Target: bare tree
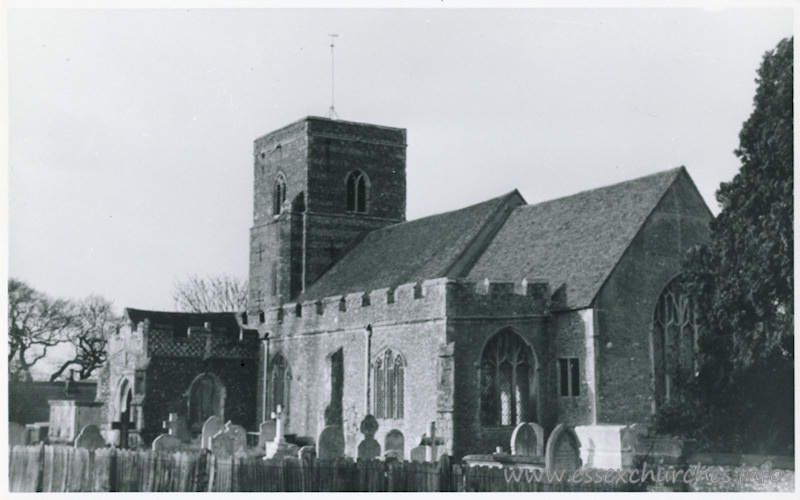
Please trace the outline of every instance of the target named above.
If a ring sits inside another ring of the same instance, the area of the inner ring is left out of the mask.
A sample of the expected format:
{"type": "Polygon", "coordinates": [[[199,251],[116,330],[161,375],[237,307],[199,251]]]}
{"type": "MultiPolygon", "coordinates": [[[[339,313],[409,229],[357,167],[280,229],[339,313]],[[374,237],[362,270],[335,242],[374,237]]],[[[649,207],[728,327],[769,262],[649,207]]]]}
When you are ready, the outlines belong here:
{"type": "Polygon", "coordinates": [[[51,382],[59,378],[67,368],[76,369],[80,380],[88,379],[96,369],[100,368],[107,359],[106,346],[110,335],[116,332],[121,323],[122,319],[114,314],[111,302],[104,298],[96,295],[87,297],[75,305],[73,325],[68,329],[68,336],[67,341],[73,345],[74,349],[72,358],[64,361],[57,370],[50,377],[51,382]]]}
{"type": "Polygon", "coordinates": [[[188,312],[237,312],[245,309],[247,293],[247,281],[229,275],[211,276],[204,279],[195,275],[190,277],[185,281],[181,281],[174,283],[173,296],[177,310],[188,312]]]}
{"type": "Polygon", "coordinates": [[[30,368],[47,356],[48,349],[64,342],[68,338],[69,330],[74,325],[74,306],[69,301],[51,298],[35,290],[23,282],[15,279],[9,279],[8,286],[9,299],[8,318],[9,332],[8,336],[9,348],[8,356],[9,368],[15,378],[30,378],[30,368]]]}

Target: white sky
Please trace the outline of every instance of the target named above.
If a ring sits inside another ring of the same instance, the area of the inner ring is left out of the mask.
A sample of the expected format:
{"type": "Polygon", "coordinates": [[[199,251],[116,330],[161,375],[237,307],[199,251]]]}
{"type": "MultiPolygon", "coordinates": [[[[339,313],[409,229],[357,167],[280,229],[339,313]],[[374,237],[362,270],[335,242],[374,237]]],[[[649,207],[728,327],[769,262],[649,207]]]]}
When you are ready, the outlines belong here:
{"type": "Polygon", "coordinates": [[[9,97],[9,274],[50,295],[77,298],[95,292],[115,301],[116,306],[172,310],[171,287],[177,278],[225,273],[246,277],[248,266],[248,233],[252,219],[252,140],[306,115],[324,116],[330,104],[330,52],[327,33],[338,33],[336,52],[336,109],[341,119],[408,128],[408,219],[458,208],[518,189],[530,204],[685,164],[713,212],[718,211],[713,192],[738,171],[738,132],[752,110],[756,71],[764,53],[792,33],[792,10],[609,9],[353,10],[183,10],[13,10],[8,13],[9,97]]]}

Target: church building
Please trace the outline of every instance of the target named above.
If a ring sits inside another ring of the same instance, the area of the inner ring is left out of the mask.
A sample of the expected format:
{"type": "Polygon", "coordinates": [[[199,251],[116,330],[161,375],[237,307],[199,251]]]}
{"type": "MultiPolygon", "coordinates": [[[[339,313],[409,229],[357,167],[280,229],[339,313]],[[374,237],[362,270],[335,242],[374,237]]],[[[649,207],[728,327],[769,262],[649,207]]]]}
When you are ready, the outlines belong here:
{"type": "Polygon", "coordinates": [[[309,116],[255,140],[254,147],[254,209],[250,240],[249,296],[246,312],[202,315],[127,310],[129,325],[110,345],[112,360],[106,370],[107,420],[132,429],[146,442],[158,433],[170,410],[185,414],[192,426],[215,413],[253,430],[280,407],[285,433],[313,442],[326,424],[342,425],[347,455],[354,456],[361,437],[359,425],[367,414],[376,416],[379,426],[374,438],[384,447],[400,448],[405,459],[434,422],[443,443],[440,451],[458,457],[505,448],[517,423],[536,422],[547,435],[558,423],[573,427],[583,454],[592,453],[597,464],[612,463],[601,455],[620,455],[635,424],[646,423],[657,408],[667,400],[676,377],[693,376],[698,328],[692,305],[680,286],[680,263],[687,249],[708,239],[711,214],[684,167],[531,205],[516,190],[465,208],[406,222],[406,130],[309,116]],[[124,365],[112,361],[125,356],[124,365]]]}

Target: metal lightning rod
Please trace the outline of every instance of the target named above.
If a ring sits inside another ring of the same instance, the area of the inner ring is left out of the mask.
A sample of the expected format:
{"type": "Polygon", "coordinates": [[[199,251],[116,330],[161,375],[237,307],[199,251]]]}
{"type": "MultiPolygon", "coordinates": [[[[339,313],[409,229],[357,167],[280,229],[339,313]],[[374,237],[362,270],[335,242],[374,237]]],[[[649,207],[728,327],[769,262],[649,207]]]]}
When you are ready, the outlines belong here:
{"type": "Polygon", "coordinates": [[[331,119],[338,119],[338,116],[335,110],[334,103],[334,46],[335,38],[337,38],[339,34],[331,34],[327,35],[331,38],[331,98],[331,105],[327,116],[331,119]]]}

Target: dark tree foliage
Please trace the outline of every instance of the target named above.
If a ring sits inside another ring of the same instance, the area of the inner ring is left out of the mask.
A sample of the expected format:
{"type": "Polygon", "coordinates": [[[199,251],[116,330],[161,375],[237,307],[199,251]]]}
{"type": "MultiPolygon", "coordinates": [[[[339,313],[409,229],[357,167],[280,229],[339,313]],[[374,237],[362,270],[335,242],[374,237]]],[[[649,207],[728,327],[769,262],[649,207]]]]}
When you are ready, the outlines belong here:
{"type": "Polygon", "coordinates": [[[735,153],[741,160],[741,169],[731,182],[721,184],[716,196],[722,210],[711,226],[712,234],[709,243],[690,252],[684,271],[690,290],[695,294],[702,315],[704,330],[699,342],[701,365],[700,376],[683,388],[685,395],[663,409],[656,418],[661,431],[698,438],[708,447],[731,452],[793,453],[794,434],[793,303],[793,39],[785,39],[772,51],[766,53],[758,73],[754,110],[740,132],[740,144],[735,153]]]}

